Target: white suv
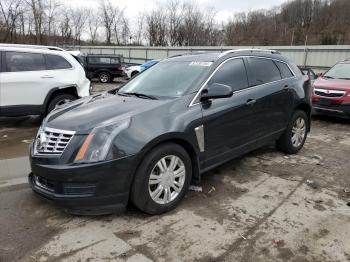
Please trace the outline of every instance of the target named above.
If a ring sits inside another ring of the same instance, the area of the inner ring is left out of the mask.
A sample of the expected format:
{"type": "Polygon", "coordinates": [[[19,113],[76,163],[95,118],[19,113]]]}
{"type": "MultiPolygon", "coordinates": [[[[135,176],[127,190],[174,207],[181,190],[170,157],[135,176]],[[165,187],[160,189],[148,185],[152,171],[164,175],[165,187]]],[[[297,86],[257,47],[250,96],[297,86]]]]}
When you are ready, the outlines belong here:
{"type": "Polygon", "coordinates": [[[9,45],[1,44],[0,49],[0,116],[37,115],[46,115],[56,107],[81,97],[89,96],[90,92],[90,82],[86,77],[84,69],[78,61],[68,52],[56,47],[13,45],[9,45]]]}

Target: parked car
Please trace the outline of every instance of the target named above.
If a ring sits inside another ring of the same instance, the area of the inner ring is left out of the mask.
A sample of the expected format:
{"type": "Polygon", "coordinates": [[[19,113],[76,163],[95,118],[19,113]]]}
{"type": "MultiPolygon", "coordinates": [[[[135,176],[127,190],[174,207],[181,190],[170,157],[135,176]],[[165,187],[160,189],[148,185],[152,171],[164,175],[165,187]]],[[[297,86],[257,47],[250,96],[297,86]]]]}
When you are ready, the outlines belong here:
{"type": "Polygon", "coordinates": [[[350,59],[336,64],[329,70],[323,75],[316,80],[313,85],[313,93],[312,97],[313,107],[313,112],[317,114],[322,114],[347,118],[350,118],[350,59]]]}
{"type": "Polygon", "coordinates": [[[0,116],[7,116],[30,115],[44,115],[48,113],[58,106],[62,106],[67,103],[81,97],[89,96],[91,87],[90,82],[86,77],[83,67],[67,52],[54,47],[15,45],[0,45],[1,64],[0,69],[0,116]]]}
{"type": "Polygon", "coordinates": [[[135,206],[148,214],[159,214],[175,208],[184,196],[190,184],[198,184],[201,179],[201,174],[225,162],[269,143],[277,141],[278,148],[287,153],[296,154],[303,146],[310,128],[311,97],[310,82],[306,76],[302,75],[297,66],[275,51],[263,50],[234,50],[221,53],[210,53],[180,56],[164,60],[126,83],[119,91],[113,90],[74,102],[64,109],[55,110],[44,120],[30,149],[31,172],[29,180],[34,192],[57,203],[73,213],[83,214],[87,213],[102,214],[124,209],[130,199],[135,206]]]}
{"type": "Polygon", "coordinates": [[[107,83],[113,81],[114,78],[119,77],[125,77],[124,57],[120,55],[81,55],[77,57],[84,65],[88,79],[98,78],[101,83],[107,83]]]}
{"type": "Polygon", "coordinates": [[[159,62],[159,60],[152,60],[140,65],[131,66],[127,68],[125,72],[127,76],[127,78],[131,78],[138,74],[139,73],[151,67],[159,62]]]}

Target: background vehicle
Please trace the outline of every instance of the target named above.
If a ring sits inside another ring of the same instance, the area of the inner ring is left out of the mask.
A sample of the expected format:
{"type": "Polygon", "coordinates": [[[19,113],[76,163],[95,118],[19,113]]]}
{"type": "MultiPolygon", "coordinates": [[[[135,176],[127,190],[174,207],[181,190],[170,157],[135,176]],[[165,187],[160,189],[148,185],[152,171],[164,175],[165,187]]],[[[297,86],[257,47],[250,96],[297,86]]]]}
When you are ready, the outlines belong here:
{"type": "Polygon", "coordinates": [[[84,70],[80,63],[76,61],[72,55],[65,51],[47,47],[37,47],[15,46],[12,47],[8,46],[0,46],[1,61],[0,82],[0,115],[5,116],[30,115],[44,115],[48,113],[56,107],[81,97],[89,96],[90,92],[90,81],[86,78],[84,70]]]}
{"type": "Polygon", "coordinates": [[[127,67],[125,71],[127,75],[127,78],[131,78],[138,74],[139,73],[145,70],[158,63],[160,61],[158,60],[152,60],[143,64],[134,66],[127,67]]]}
{"type": "Polygon", "coordinates": [[[272,142],[277,142],[277,147],[287,153],[297,153],[303,146],[310,128],[310,82],[292,62],[274,51],[262,50],[222,52],[179,56],[164,60],[158,64],[132,79],[118,91],[114,90],[77,101],[63,109],[54,111],[41,127],[35,141],[31,146],[30,155],[32,171],[30,182],[34,191],[44,197],[52,200],[76,213],[108,213],[125,208],[129,199],[140,209],[147,213],[158,214],[174,209],[184,196],[190,183],[199,183],[202,173],[229,160],[272,142]],[[65,139],[58,148],[47,143],[43,137],[56,137],[61,134],[65,139]]]}
{"type": "Polygon", "coordinates": [[[125,72],[124,61],[123,57],[120,55],[81,55],[77,57],[84,65],[85,70],[86,74],[89,79],[98,78],[100,82],[105,83],[111,82],[115,77],[121,77],[125,76],[125,72]]]}
{"type": "Polygon", "coordinates": [[[323,75],[316,80],[313,85],[313,96],[312,94],[313,109],[314,113],[331,115],[341,117],[350,118],[350,61],[348,60],[339,63],[335,65],[323,75]]]}

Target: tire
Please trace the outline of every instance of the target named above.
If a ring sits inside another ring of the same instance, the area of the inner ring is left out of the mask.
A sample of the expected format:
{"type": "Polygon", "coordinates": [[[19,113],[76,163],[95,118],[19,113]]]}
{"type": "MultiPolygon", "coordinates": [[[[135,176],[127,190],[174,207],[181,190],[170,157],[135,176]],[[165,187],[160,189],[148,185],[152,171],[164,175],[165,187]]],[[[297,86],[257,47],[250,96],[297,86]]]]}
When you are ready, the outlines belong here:
{"type": "Polygon", "coordinates": [[[309,120],[305,112],[300,110],[296,110],[293,115],[289,123],[288,124],[287,128],[282,135],[277,141],[277,147],[282,151],[289,154],[295,154],[299,152],[303,146],[306,140],[309,127],[309,120]],[[304,122],[304,127],[302,128],[303,124],[304,122]],[[295,131],[293,133],[293,127],[295,131]]]}
{"type": "Polygon", "coordinates": [[[58,95],[51,100],[47,108],[46,114],[49,114],[52,110],[56,108],[56,106],[61,106],[65,103],[73,101],[77,99],[75,96],[68,94],[61,94],[59,95],[58,95]]]}
{"type": "Polygon", "coordinates": [[[103,83],[107,83],[111,82],[111,75],[107,72],[101,72],[98,77],[100,82],[103,83]]]}
{"type": "Polygon", "coordinates": [[[131,74],[131,78],[135,76],[140,72],[136,71],[133,71],[131,74]]]}
{"type": "Polygon", "coordinates": [[[143,159],[136,172],[133,184],[131,190],[131,201],[136,207],[144,212],[152,215],[159,214],[172,210],[177,206],[184,196],[190,184],[192,176],[192,164],[189,156],[185,149],[178,145],[173,143],[166,143],[155,148],[143,159]],[[170,176],[166,176],[167,172],[161,172],[161,167],[166,167],[162,164],[158,165],[163,158],[167,167],[171,167],[172,159],[176,160],[177,157],[179,161],[174,167],[175,173],[177,172],[179,177],[174,178],[178,185],[183,185],[181,186],[177,186],[178,193],[173,186],[173,177],[174,173],[170,171],[170,176]],[[156,196],[158,192],[159,197],[152,198],[151,193],[156,196]],[[151,173],[153,178],[157,177],[158,179],[151,179],[151,173]],[[166,187],[170,195],[166,194],[166,187]],[[148,185],[150,180],[153,185],[148,185]],[[162,177],[162,181],[158,178],[162,177]],[[168,185],[172,183],[172,187],[168,185]]]}

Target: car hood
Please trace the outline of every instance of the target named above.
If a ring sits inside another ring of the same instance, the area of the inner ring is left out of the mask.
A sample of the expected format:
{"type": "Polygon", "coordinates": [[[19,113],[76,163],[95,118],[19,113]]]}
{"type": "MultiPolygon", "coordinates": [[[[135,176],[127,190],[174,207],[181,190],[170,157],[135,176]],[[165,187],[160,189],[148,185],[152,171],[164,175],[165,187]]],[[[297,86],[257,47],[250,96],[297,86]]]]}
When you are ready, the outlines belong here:
{"type": "Polygon", "coordinates": [[[157,100],[145,99],[134,97],[121,96],[107,93],[104,93],[77,100],[63,108],[52,111],[43,122],[43,126],[58,129],[74,131],[78,134],[87,134],[95,127],[100,125],[104,122],[112,119],[116,121],[132,117],[138,114],[154,109],[172,101],[173,100],[157,100]]]}
{"type": "Polygon", "coordinates": [[[314,88],[321,88],[332,89],[341,90],[345,90],[349,91],[350,89],[350,80],[336,79],[330,79],[322,78],[318,78],[314,83],[314,88]]]}

